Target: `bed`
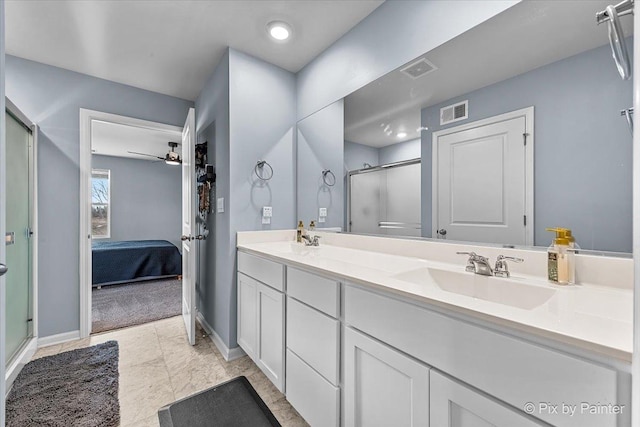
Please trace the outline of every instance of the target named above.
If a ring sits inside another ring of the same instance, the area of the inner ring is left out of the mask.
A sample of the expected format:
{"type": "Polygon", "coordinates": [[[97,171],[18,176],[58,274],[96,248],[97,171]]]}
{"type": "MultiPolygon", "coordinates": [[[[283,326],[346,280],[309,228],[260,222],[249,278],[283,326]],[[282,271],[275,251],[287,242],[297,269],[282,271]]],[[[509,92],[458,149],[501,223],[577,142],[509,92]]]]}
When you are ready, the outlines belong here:
{"type": "Polygon", "coordinates": [[[92,286],[100,286],[149,279],[180,275],[182,271],[182,261],[180,252],[176,246],[165,240],[139,240],[135,241],[92,241],[92,286]]]}

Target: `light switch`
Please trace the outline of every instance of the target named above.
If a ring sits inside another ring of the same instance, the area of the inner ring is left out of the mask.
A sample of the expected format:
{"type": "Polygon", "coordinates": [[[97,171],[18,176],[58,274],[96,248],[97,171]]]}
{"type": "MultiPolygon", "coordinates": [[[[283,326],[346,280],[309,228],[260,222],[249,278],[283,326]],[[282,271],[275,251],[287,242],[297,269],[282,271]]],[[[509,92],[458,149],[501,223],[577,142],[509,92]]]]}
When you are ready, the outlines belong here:
{"type": "Polygon", "coordinates": [[[224,198],[218,198],[217,201],[217,213],[224,213],[224,198]]]}
{"type": "Polygon", "coordinates": [[[270,206],[265,206],[264,208],[263,206],[263,210],[262,214],[263,218],[271,218],[272,216],[272,207],[270,206]]]}

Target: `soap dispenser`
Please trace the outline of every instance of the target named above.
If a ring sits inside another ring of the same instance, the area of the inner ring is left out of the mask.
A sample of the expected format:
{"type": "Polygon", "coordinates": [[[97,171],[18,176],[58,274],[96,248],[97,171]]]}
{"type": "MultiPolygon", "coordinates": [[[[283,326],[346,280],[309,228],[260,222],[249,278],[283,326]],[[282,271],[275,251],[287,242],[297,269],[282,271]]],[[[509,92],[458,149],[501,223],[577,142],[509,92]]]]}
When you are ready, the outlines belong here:
{"type": "Polygon", "coordinates": [[[296,238],[296,242],[301,243],[302,241],[302,237],[304,229],[304,225],[302,220],[299,220],[297,228],[296,238]]]}
{"type": "Polygon", "coordinates": [[[569,250],[571,241],[567,234],[571,235],[570,230],[563,228],[547,228],[546,231],[555,232],[556,236],[548,250],[547,264],[548,268],[548,280],[553,283],[563,285],[570,284],[575,282],[575,263],[573,262],[573,252],[569,250]]]}

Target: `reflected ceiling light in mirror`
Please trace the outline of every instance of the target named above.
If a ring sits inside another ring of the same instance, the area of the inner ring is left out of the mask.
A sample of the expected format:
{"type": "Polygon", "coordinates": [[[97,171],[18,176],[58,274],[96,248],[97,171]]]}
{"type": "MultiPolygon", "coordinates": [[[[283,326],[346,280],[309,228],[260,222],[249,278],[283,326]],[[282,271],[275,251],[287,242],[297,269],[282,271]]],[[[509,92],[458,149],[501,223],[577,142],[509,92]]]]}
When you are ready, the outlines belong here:
{"type": "Polygon", "coordinates": [[[430,129],[426,126],[423,126],[418,128],[417,127],[416,132],[426,131],[430,129]]]}
{"type": "Polygon", "coordinates": [[[284,41],[290,38],[292,31],[291,26],[284,22],[280,21],[273,21],[267,24],[267,29],[270,36],[274,39],[278,41],[284,41]]]}
{"type": "Polygon", "coordinates": [[[395,135],[399,138],[405,138],[407,135],[407,133],[405,132],[399,132],[395,135]]]}

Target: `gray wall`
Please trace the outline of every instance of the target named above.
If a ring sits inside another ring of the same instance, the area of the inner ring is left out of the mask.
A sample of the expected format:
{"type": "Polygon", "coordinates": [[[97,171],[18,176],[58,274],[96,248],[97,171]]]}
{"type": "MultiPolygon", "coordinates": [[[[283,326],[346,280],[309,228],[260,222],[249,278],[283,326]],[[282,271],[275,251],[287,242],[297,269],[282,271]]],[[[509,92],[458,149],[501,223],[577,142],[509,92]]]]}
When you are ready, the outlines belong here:
{"type": "Polygon", "coordinates": [[[355,170],[364,168],[364,163],[367,163],[373,166],[379,165],[379,149],[374,147],[348,141],[344,141],[344,153],[345,175],[348,171],[355,170]]]}
{"type": "Polygon", "coordinates": [[[454,126],[531,106],[535,107],[534,199],[535,245],[547,246],[553,237],[544,227],[571,227],[580,247],[590,249],[631,252],[632,236],[632,184],[631,137],[625,121],[620,115],[620,110],[632,106],[632,81],[621,81],[611,58],[610,47],[606,45],[537,69],[422,110],[422,125],[430,128],[422,134],[422,162],[423,236],[431,236],[431,168],[426,166],[432,164],[431,133],[444,128],[439,125],[439,108],[461,100],[469,99],[469,119],[449,126],[454,126]]]}
{"type": "Polygon", "coordinates": [[[209,143],[208,151],[212,153],[216,172],[215,190],[212,194],[212,204],[213,212],[209,215],[207,223],[210,233],[206,241],[199,247],[206,252],[200,256],[205,261],[197,289],[197,306],[206,321],[228,346],[231,326],[231,301],[236,299],[232,292],[232,283],[234,275],[232,269],[235,263],[235,250],[231,249],[232,241],[230,227],[231,214],[229,210],[230,187],[229,96],[229,52],[227,51],[205,85],[196,101],[196,126],[200,141],[205,135],[209,143]],[[216,198],[225,198],[225,213],[215,213],[216,198]]]}
{"type": "MultiPolygon", "coordinates": [[[[6,194],[5,163],[6,159],[5,124],[5,44],[4,0],[0,4],[0,111],[4,112],[0,116],[0,136],[0,237],[5,235],[6,194]]],[[[5,330],[6,326],[5,317],[5,278],[0,276],[0,381],[0,412],[0,426],[5,426],[5,399],[3,398],[6,394],[5,386],[5,339],[6,335],[5,330]]],[[[5,245],[0,245],[0,263],[6,263],[5,245]]]]}
{"type": "Polygon", "coordinates": [[[181,198],[182,194],[181,179],[181,167],[166,165],[163,161],[158,162],[100,155],[92,155],[92,168],[111,170],[111,239],[99,239],[116,241],[127,240],[166,240],[181,248],[181,198]]]}
{"type": "Polygon", "coordinates": [[[340,99],[409,61],[451,39],[519,2],[494,0],[490,1],[469,0],[451,1],[407,1],[398,0],[385,2],[357,25],[302,69],[297,76],[297,116],[299,120],[340,99]]]}
{"type": "Polygon", "coordinates": [[[215,248],[207,247],[208,263],[214,263],[213,274],[207,266],[206,283],[199,289],[201,309],[206,320],[229,348],[236,347],[236,231],[293,228],[295,211],[294,198],[295,172],[294,144],[295,108],[295,75],[280,68],[230,48],[196,101],[197,127],[199,132],[204,132],[211,123],[215,123],[215,164],[217,176],[216,198],[225,197],[225,213],[210,216],[210,222],[214,221],[215,248]],[[259,181],[252,172],[258,160],[267,160],[274,169],[273,178],[266,183],[259,181]],[[262,206],[273,206],[272,225],[261,225],[262,206]]]}
{"type": "Polygon", "coordinates": [[[379,148],[379,158],[380,164],[387,164],[407,160],[409,160],[421,157],[421,139],[416,139],[408,141],[379,148]]]}
{"type": "MultiPolygon", "coordinates": [[[[230,217],[231,244],[226,248],[219,248],[235,255],[237,231],[272,229],[291,229],[295,220],[295,167],[294,146],[296,117],[295,110],[296,106],[295,75],[283,69],[230,48],[229,94],[230,98],[230,199],[228,205],[230,217]],[[266,183],[258,180],[253,173],[256,162],[262,159],[270,163],[274,171],[273,178],[266,183]],[[263,206],[273,206],[273,217],[269,226],[262,226],[261,221],[263,206]]],[[[227,345],[236,347],[236,265],[232,263],[216,267],[225,270],[232,280],[223,285],[230,286],[231,300],[227,345]]]]}
{"type": "Polygon", "coordinates": [[[79,109],[84,108],[96,110],[178,126],[182,126],[192,102],[131,87],[7,55],[6,60],[6,95],[21,108],[23,112],[41,126],[38,137],[39,147],[38,183],[39,189],[39,282],[39,316],[40,337],[79,330],[79,109]]]}
{"type": "Polygon", "coordinates": [[[344,101],[339,100],[297,123],[297,220],[302,220],[307,228],[311,220],[315,220],[318,228],[329,227],[344,227],[344,101]],[[336,178],[333,186],[326,185],[323,181],[322,172],[325,168],[331,170],[336,178]],[[318,223],[319,208],[327,208],[327,216],[324,223],[318,223]]]}

